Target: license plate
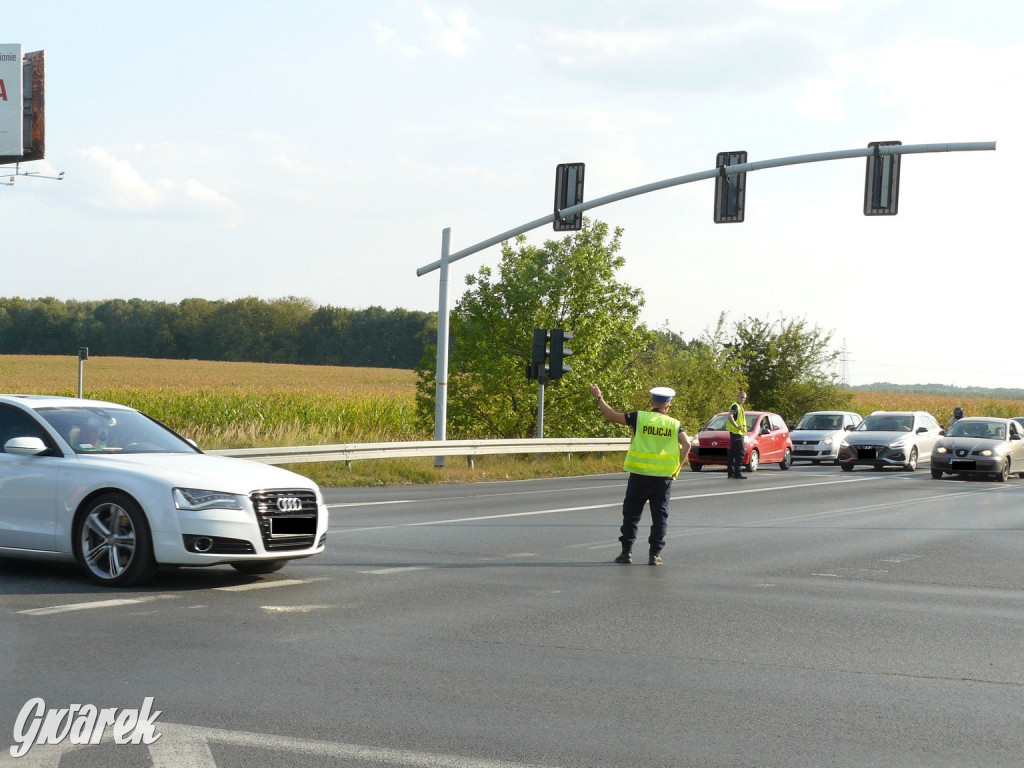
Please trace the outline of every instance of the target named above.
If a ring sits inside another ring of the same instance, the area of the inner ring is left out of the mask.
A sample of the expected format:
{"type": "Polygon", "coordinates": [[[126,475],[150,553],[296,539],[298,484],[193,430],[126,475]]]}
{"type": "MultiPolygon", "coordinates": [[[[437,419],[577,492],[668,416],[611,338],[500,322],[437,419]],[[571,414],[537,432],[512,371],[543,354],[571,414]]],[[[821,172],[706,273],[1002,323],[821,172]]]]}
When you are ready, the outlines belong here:
{"type": "Polygon", "coordinates": [[[859,448],[858,451],[858,459],[877,459],[877,450],[874,448],[859,448]]]}
{"type": "Polygon", "coordinates": [[[289,516],[285,517],[270,517],[270,531],[271,535],[307,535],[316,533],[316,518],[305,516],[289,516]]]}
{"type": "Polygon", "coordinates": [[[951,469],[971,470],[976,469],[976,460],[960,459],[953,459],[951,462],[951,469]]]}

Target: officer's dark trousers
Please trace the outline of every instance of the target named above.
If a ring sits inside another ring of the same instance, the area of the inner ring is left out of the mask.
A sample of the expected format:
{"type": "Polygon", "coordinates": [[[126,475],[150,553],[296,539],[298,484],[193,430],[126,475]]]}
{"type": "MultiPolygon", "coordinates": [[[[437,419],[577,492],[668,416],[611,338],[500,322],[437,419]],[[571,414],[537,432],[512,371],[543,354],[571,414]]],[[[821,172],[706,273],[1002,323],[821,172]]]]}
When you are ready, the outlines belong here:
{"type": "Polygon", "coordinates": [[[623,520],[620,539],[623,550],[631,550],[637,536],[638,527],[645,504],[649,503],[651,511],[652,521],[649,540],[650,554],[658,554],[664,547],[667,524],[672,478],[650,476],[630,473],[623,503],[623,520]]]}
{"type": "Polygon", "coordinates": [[[728,457],[728,475],[731,477],[737,477],[742,474],[741,470],[744,456],[744,435],[734,433],[730,433],[730,445],[728,457]]]}

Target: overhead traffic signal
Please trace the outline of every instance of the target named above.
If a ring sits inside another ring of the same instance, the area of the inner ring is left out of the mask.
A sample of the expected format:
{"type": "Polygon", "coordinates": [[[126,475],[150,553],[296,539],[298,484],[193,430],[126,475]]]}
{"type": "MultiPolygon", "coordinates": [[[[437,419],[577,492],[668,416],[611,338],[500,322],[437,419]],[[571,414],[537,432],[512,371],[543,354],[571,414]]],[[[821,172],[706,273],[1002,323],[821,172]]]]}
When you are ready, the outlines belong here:
{"type": "Polygon", "coordinates": [[[579,204],[583,202],[584,181],[584,163],[559,164],[556,168],[556,176],[554,206],[554,218],[553,227],[555,231],[573,231],[582,229],[583,213],[577,213],[563,219],[559,215],[560,211],[579,204]]]}
{"type": "Polygon", "coordinates": [[[898,198],[901,154],[882,155],[879,151],[879,147],[901,145],[901,141],[884,141],[882,142],[870,142],[868,148],[874,148],[875,153],[867,158],[864,200],[864,215],[896,215],[898,211],[898,198]]]}
{"type": "Polygon", "coordinates": [[[565,342],[574,339],[573,334],[566,332],[562,329],[552,329],[550,333],[550,362],[549,379],[554,380],[559,379],[567,372],[571,371],[572,367],[565,363],[565,359],[573,354],[573,350],[564,346],[565,342]]]}
{"type": "Polygon", "coordinates": [[[721,170],[715,182],[714,223],[738,223],[744,221],[745,190],[746,184],[746,172],[727,174],[724,169],[728,166],[747,163],[747,151],[742,151],[717,153],[715,166],[721,170]]]}

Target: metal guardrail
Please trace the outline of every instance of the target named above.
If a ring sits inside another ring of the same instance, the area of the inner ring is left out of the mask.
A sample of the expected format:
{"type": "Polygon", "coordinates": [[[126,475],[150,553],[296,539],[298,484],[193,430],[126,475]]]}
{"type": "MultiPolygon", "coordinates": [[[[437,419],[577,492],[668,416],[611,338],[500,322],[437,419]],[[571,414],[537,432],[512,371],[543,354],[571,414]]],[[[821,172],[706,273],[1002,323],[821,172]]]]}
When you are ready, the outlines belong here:
{"type": "Polygon", "coordinates": [[[350,461],[381,458],[452,456],[468,456],[471,463],[474,456],[501,454],[609,452],[626,451],[630,442],[629,438],[545,438],[541,439],[468,440],[421,441],[288,447],[229,449],[204,451],[210,455],[218,455],[277,465],[292,463],[350,461]]]}

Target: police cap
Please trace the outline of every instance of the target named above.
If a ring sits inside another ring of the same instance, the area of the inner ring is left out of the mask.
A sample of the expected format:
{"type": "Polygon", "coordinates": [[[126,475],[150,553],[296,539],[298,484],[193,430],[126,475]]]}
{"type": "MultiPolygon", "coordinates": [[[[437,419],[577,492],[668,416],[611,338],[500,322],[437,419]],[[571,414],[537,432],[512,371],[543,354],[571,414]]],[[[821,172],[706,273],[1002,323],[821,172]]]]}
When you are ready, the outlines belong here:
{"type": "Polygon", "coordinates": [[[675,396],[676,392],[672,389],[668,387],[654,387],[650,392],[652,400],[657,401],[670,401],[675,396]]]}

